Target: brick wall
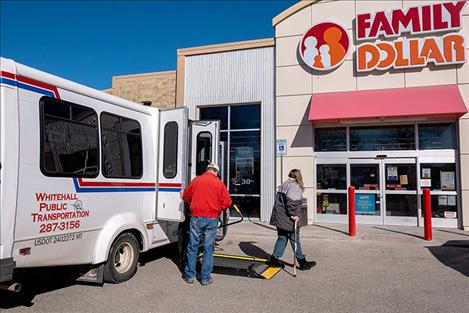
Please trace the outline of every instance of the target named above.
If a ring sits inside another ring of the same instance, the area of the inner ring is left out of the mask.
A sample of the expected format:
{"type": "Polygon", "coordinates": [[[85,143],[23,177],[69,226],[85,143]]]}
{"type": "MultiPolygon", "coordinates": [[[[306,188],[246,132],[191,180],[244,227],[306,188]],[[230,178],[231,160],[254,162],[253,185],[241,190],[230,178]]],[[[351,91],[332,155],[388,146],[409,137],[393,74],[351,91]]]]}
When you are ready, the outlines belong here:
{"type": "Polygon", "coordinates": [[[152,106],[164,109],[167,108],[175,108],[176,71],[166,71],[164,72],[158,72],[120,76],[114,76],[112,80],[112,88],[110,89],[104,90],[104,92],[138,103],[145,101],[151,101],[152,106]]]}

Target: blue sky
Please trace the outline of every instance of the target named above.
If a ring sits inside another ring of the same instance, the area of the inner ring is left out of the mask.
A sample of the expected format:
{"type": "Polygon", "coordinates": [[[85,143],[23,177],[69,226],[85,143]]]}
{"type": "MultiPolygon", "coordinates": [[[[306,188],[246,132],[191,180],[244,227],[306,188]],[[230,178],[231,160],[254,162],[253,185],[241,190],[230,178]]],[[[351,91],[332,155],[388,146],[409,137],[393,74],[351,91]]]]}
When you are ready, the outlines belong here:
{"type": "Polygon", "coordinates": [[[99,89],[111,88],[111,76],[176,69],[176,50],[180,48],[228,42],[272,37],[274,33],[271,22],[273,17],[296,2],[287,0],[257,1],[242,0],[234,1],[20,1],[10,1],[0,0],[0,55],[24,64],[99,89]]]}

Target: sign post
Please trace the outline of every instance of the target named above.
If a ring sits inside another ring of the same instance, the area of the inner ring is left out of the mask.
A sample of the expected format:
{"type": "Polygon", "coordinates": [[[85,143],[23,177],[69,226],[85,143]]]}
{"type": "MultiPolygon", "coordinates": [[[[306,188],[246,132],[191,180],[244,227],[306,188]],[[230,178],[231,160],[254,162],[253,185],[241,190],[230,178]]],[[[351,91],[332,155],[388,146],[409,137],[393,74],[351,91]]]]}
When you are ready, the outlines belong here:
{"type": "Polygon", "coordinates": [[[280,165],[282,167],[280,168],[281,174],[281,183],[283,183],[283,156],[287,154],[287,140],[285,139],[278,139],[276,142],[276,155],[281,157],[281,163],[280,165]]]}

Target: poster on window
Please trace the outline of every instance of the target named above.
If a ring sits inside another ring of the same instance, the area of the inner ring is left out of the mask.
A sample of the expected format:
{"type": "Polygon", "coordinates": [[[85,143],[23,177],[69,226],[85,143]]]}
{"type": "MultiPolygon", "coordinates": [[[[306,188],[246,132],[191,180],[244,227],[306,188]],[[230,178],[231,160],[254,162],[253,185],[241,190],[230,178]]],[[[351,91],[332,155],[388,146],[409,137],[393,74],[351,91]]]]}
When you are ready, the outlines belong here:
{"type": "Polygon", "coordinates": [[[431,187],[431,179],[421,179],[421,187],[431,187]]]}
{"type": "Polygon", "coordinates": [[[358,214],[367,215],[374,214],[375,210],[376,203],[374,194],[356,194],[355,199],[356,213],[358,214]]]}
{"type": "Polygon", "coordinates": [[[444,195],[440,195],[439,197],[438,195],[438,205],[441,206],[447,206],[448,204],[448,197],[444,195]]]}
{"type": "Polygon", "coordinates": [[[456,196],[448,196],[448,206],[456,206],[456,196]]]}
{"type": "Polygon", "coordinates": [[[390,181],[397,181],[398,175],[398,171],[397,166],[389,166],[387,169],[387,180],[390,181]]]}
{"type": "Polygon", "coordinates": [[[400,185],[408,185],[408,176],[406,175],[400,175],[399,177],[400,185]]]}
{"type": "Polygon", "coordinates": [[[235,159],[236,173],[240,175],[241,177],[252,176],[254,175],[254,151],[252,147],[237,147],[236,150],[235,159]]]}
{"type": "Polygon", "coordinates": [[[455,173],[452,171],[441,171],[440,174],[440,176],[441,190],[446,191],[454,191],[455,189],[455,173]]]}
{"type": "Polygon", "coordinates": [[[448,219],[456,219],[457,217],[457,212],[451,211],[445,211],[444,213],[444,217],[448,219]]]}
{"type": "Polygon", "coordinates": [[[422,171],[422,179],[431,179],[431,168],[423,168],[422,171]]]}

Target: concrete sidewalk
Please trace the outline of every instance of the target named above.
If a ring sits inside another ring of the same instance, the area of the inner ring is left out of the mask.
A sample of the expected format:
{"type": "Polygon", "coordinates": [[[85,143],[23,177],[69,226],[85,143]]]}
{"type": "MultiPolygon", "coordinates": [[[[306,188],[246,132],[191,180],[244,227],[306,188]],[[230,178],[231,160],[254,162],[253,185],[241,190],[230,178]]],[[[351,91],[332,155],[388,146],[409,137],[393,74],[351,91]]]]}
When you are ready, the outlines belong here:
{"type": "MultiPolygon", "coordinates": [[[[281,312],[309,313],[313,312],[328,313],[358,312],[363,313],[393,313],[397,312],[416,313],[452,313],[467,312],[469,289],[469,233],[453,229],[434,229],[434,241],[428,242],[422,239],[423,229],[414,227],[376,226],[359,225],[357,238],[347,237],[347,225],[318,224],[302,228],[302,248],[308,259],[316,260],[317,264],[311,271],[299,271],[297,277],[293,279],[291,265],[293,258],[292,249],[288,246],[282,258],[287,264],[286,268],[269,281],[247,277],[240,272],[233,273],[219,272],[214,273],[214,284],[204,288],[198,283],[189,286],[183,281],[178,267],[176,246],[166,246],[143,254],[136,276],[127,282],[118,285],[106,284],[102,287],[64,281],[64,276],[56,274],[29,281],[31,292],[24,295],[13,295],[0,292],[0,312],[36,312],[40,313],[71,312],[158,313],[211,312],[224,313],[241,312],[266,313],[281,312]]],[[[267,224],[247,221],[230,227],[226,239],[217,243],[216,250],[221,253],[245,255],[262,258],[268,258],[273,249],[276,237],[276,229],[267,224]]]]}
{"type": "MultiPolygon", "coordinates": [[[[457,229],[439,228],[433,228],[433,241],[428,241],[424,240],[424,231],[423,227],[398,226],[380,225],[357,225],[357,236],[353,238],[348,235],[348,224],[343,224],[318,223],[306,226],[301,228],[301,238],[304,240],[308,239],[329,240],[364,240],[393,243],[408,244],[418,244],[427,246],[434,245],[440,245],[450,241],[466,241],[469,247],[469,232],[457,229]]],[[[236,236],[259,237],[276,237],[276,228],[271,225],[257,221],[244,221],[244,222],[230,226],[228,231],[230,235],[236,236]]]]}

